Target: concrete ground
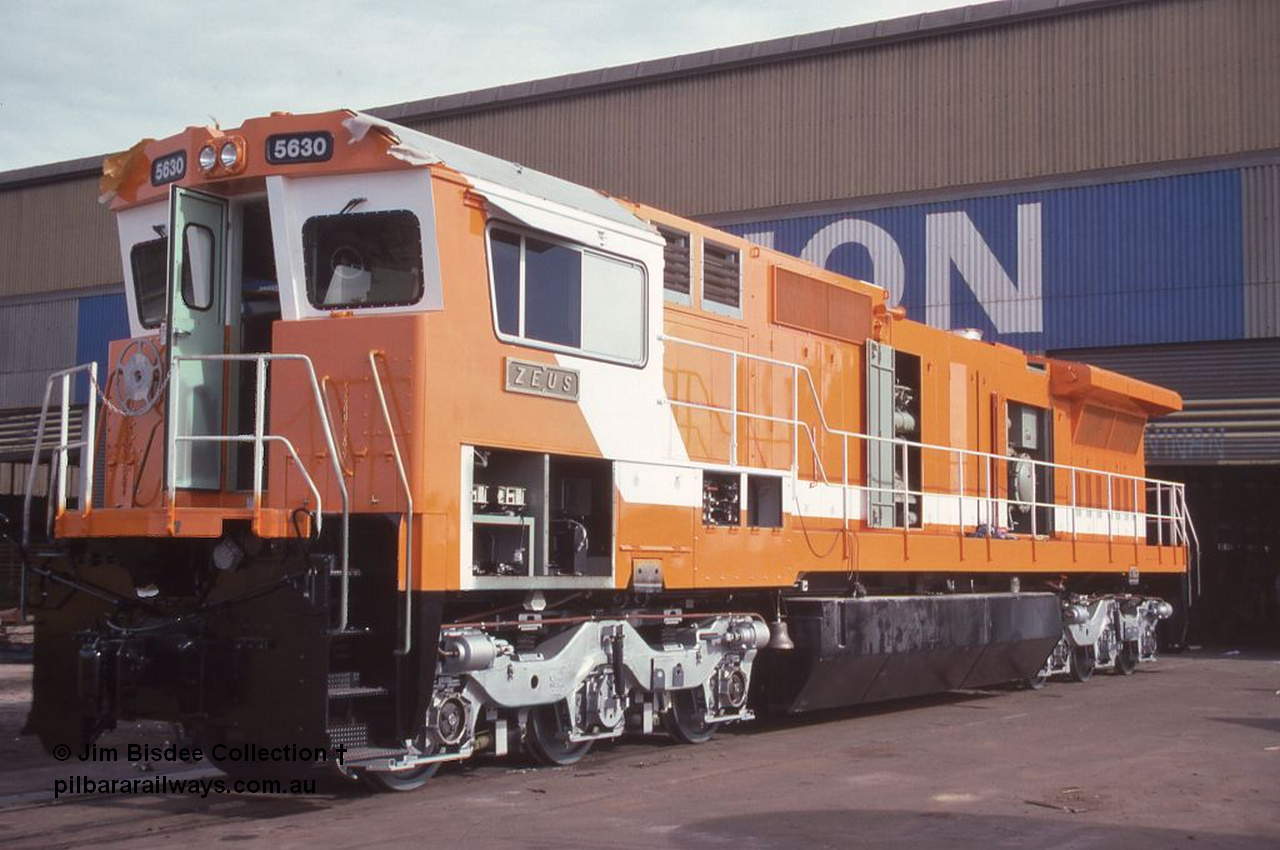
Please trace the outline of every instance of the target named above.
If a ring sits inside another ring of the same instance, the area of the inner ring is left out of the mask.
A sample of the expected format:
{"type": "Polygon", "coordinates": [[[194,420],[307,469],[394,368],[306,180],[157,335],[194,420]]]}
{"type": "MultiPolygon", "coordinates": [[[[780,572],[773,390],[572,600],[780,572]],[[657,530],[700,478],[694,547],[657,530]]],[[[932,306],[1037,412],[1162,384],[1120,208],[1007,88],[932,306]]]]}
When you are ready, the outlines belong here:
{"type": "MultiPolygon", "coordinates": [[[[1052,683],[1041,691],[972,691],[880,707],[744,725],[698,747],[678,746],[657,738],[600,747],[574,768],[534,769],[517,760],[447,767],[423,790],[391,796],[335,787],[304,797],[111,795],[52,800],[52,781],[78,771],[94,778],[141,775],[130,764],[70,766],[42,754],[30,739],[16,739],[26,708],[29,666],[0,664],[0,848],[98,846],[167,847],[224,841],[271,848],[422,847],[621,847],[625,848],[964,847],[1131,847],[1242,848],[1280,847],[1280,653],[1231,655],[1207,651],[1164,658],[1126,679],[1100,674],[1087,684],[1052,683]]],[[[115,732],[104,744],[163,739],[162,728],[137,726],[115,732]]],[[[209,769],[185,775],[177,764],[156,767],[168,776],[215,776],[209,769]]]]}

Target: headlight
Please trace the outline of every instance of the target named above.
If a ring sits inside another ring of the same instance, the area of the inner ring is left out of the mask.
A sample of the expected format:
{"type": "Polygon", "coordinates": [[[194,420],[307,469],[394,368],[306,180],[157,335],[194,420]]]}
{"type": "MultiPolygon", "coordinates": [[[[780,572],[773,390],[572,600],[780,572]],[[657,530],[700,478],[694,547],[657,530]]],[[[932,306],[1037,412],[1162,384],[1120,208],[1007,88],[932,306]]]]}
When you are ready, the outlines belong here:
{"type": "Polygon", "coordinates": [[[198,162],[201,169],[207,172],[212,170],[215,166],[217,162],[217,155],[213,145],[206,145],[200,151],[198,157],[198,162]]]}
{"type": "Polygon", "coordinates": [[[237,164],[239,156],[239,151],[237,145],[230,141],[223,144],[219,152],[219,161],[224,168],[229,170],[234,168],[237,164]]]}

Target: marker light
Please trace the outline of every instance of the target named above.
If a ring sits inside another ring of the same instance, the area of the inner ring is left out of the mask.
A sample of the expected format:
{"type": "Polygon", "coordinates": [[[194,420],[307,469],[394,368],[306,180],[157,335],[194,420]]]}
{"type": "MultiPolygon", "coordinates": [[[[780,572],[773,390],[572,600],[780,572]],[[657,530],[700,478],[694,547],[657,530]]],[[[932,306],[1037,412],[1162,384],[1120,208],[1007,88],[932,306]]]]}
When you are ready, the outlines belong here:
{"type": "Polygon", "coordinates": [[[219,160],[224,168],[230,170],[234,168],[237,164],[239,155],[239,151],[237,146],[234,142],[228,141],[221,146],[219,153],[219,160]]]}
{"type": "Polygon", "coordinates": [[[201,169],[206,172],[211,171],[217,163],[217,155],[215,150],[212,145],[206,145],[200,151],[198,157],[198,162],[201,169]]]}

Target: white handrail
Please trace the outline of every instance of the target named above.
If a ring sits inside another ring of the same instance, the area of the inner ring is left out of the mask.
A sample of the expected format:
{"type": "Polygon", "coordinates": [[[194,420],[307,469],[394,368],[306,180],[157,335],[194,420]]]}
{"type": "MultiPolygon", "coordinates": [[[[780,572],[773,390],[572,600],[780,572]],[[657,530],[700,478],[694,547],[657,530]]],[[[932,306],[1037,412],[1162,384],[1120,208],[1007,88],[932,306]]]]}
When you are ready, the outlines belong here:
{"type": "MultiPolygon", "coordinates": [[[[281,353],[175,355],[172,360],[169,392],[177,398],[180,381],[179,364],[183,362],[255,362],[258,380],[255,398],[255,426],[253,435],[177,435],[177,412],[171,412],[167,436],[167,486],[170,509],[176,504],[176,446],[179,441],[236,442],[254,442],[254,498],[255,510],[262,505],[262,472],[265,464],[264,443],[277,440],[277,435],[265,435],[265,381],[268,364],[280,361],[295,361],[304,364],[312,391],[313,401],[321,424],[330,463],[341,498],[341,530],[340,559],[341,567],[339,632],[347,630],[349,618],[349,496],[326,409],[312,361],[308,355],[281,353]]],[[[317,497],[316,532],[323,527],[318,493],[304,469],[304,474],[317,497]]],[[[295,460],[297,456],[285,439],[295,460]]]]}
{"type": "Polygon", "coordinates": [[[413,535],[413,503],[412,494],[402,456],[390,414],[379,370],[377,366],[377,357],[382,356],[385,360],[385,351],[371,350],[368,356],[370,367],[384,420],[392,446],[393,454],[405,499],[406,535],[404,637],[401,655],[408,655],[412,647],[411,619],[412,605],[413,535]]]}
{"type": "Polygon", "coordinates": [[[87,516],[92,507],[97,410],[96,405],[97,361],[87,363],[54,372],[48,376],[24,492],[22,541],[25,548],[30,542],[30,517],[36,477],[48,416],[48,409],[55,380],[60,380],[61,392],[59,443],[53,449],[57,453],[56,480],[47,497],[52,505],[56,495],[56,514],[52,509],[48,513],[50,528],[54,518],[66,511],[66,491],[68,464],[68,452],[72,449],[81,449],[81,486],[80,513],[87,516]],[[69,440],[70,409],[74,374],[87,371],[89,378],[87,409],[81,424],[81,439],[72,444],[69,440]]]}
{"type": "MultiPolygon", "coordinates": [[[[920,497],[923,523],[923,500],[926,495],[958,496],[960,507],[959,525],[963,531],[963,501],[966,495],[962,484],[958,491],[911,491],[906,477],[907,467],[903,465],[904,479],[902,487],[873,487],[850,483],[848,479],[848,440],[882,441],[901,448],[905,458],[907,447],[943,452],[958,463],[962,482],[965,458],[984,460],[988,507],[988,524],[994,525],[993,507],[1000,499],[991,497],[992,462],[1016,462],[1070,473],[1071,506],[1071,538],[1078,539],[1077,510],[1106,511],[1108,542],[1115,539],[1113,516],[1118,513],[1137,517],[1155,518],[1163,542],[1163,523],[1168,521],[1171,534],[1185,542],[1188,519],[1185,508],[1185,487],[1183,483],[1027,458],[1019,458],[984,451],[860,433],[831,427],[825,418],[825,411],[809,368],[800,364],[663,334],[662,341],[730,356],[735,378],[739,359],[785,368],[792,373],[792,416],[788,418],[738,410],[737,381],[730,382],[734,391],[730,407],[671,399],[665,401],[670,405],[731,416],[733,443],[736,449],[736,421],[739,416],[786,425],[793,429],[792,475],[797,474],[799,430],[805,429],[812,446],[816,467],[824,483],[830,484],[816,444],[816,430],[798,417],[798,388],[800,372],[804,373],[817,415],[816,425],[830,435],[841,438],[844,463],[842,490],[891,493],[908,501],[913,496],[920,497]],[[1107,507],[1082,507],[1077,504],[1076,481],[1078,475],[1101,476],[1107,481],[1107,507]],[[1137,497],[1140,483],[1145,487],[1167,488],[1170,493],[1170,514],[1164,514],[1158,495],[1155,514],[1138,508],[1137,497]],[[1135,504],[1132,511],[1117,510],[1114,505],[1115,481],[1132,483],[1135,504]]],[[[1016,504],[1029,506],[1035,524],[1035,509],[1041,507],[1063,507],[1053,503],[1041,503],[1033,496],[1030,502],[1017,499],[1016,504]]],[[[730,466],[737,466],[737,456],[730,456],[730,466]]],[[[1015,501],[1007,497],[1003,501],[1015,501]]]]}
{"type": "MultiPolygon", "coordinates": [[[[909,446],[949,451],[970,456],[991,458],[1007,462],[1010,456],[957,447],[925,443],[898,438],[882,437],[834,428],[827,423],[824,409],[808,367],[798,364],[667,335],[662,335],[661,340],[765,363],[804,373],[818,414],[818,423],[824,431],[836,436],[844,436],[857,439],[886,441],[895,444],[904,443],[909,446]]],[[[1025,461],[1058,469],[1100,474],[1107,474],[1105,470],[1029,459],[1025,461]]],[[[1158,482],[1167,486],[1182,487],[1181,482],[1111,473],[1117,478],[1128,480],[1132,479],[1152,483],[1158,482]]],[[[712,408],[723,413],[732,413],[729,408],[712,408]]],[[[786,424],[797,424],[789,420],[781,419],[786,424]]],[[[742,416],[752,415],[745,412],[738,412],[742,416]]],[[[686,404],[672,400],[672,404],[686,404]]],[[[799,420],[801,426],[808,425],[799,420]]]]}
{"type": "Polygon", "coordinates": [[[258,441],[264,444],[273,442],[282,444],[288,452],[302,475],[307,486],[315,500],[317,519],[317,534],[321,529],[322,497],[312,477],[303,465],[291,441],[282,435],[264,434],[260,435],[175,435],[175,441],[193,443],[254,443],[256,450],[258,441]]]}

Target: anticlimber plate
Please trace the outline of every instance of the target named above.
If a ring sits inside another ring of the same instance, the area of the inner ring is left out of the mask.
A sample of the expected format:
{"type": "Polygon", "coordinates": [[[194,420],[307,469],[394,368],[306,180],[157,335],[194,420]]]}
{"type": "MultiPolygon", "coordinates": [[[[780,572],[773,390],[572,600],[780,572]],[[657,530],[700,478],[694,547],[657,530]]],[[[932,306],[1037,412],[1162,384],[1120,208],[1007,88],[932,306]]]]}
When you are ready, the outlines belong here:
{"type": "Polygon", "coordinates": [[[505,364],[506,391],[534,395],[575,402],[579,399],[579,372],[575,370],[535,363],[508,357],[505,364]]]}

